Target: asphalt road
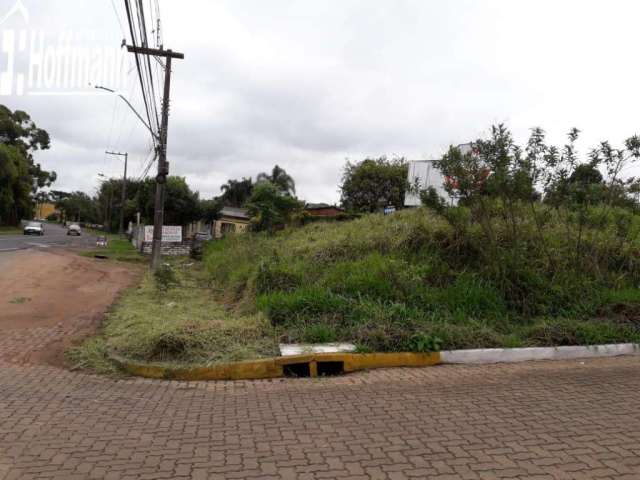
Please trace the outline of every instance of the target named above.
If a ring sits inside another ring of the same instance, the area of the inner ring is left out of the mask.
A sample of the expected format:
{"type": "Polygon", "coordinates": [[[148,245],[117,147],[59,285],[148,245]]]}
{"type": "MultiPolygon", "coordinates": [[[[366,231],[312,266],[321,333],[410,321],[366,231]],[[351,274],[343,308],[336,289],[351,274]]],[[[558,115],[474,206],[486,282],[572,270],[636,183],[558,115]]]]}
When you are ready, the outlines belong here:
{"type": "Polygon", "coordinates": [[[0,253],[32,248],[39,248],[44,249],[59,246],[75,246],[79,247],[90,246],[95,243],[95,236],[84,233],[81,237],[73,236],[66,236],[67,232],[65,228],[56,224],[45,224],[45,232],[44,236],[10,235],[0,235],[0,253]]]}

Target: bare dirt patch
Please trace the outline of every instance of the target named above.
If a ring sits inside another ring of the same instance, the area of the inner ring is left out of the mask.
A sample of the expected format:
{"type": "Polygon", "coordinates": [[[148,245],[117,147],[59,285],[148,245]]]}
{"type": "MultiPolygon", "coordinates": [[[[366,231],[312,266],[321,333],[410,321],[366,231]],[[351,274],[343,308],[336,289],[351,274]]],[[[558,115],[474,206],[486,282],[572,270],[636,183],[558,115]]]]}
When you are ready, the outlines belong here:
{"type": "Polygon", "coordinates": [[[106,311],[123,289],[131,285],[139,279],[142,269],[135,266],[80,257],[72,252],[61,250],[23,250],[0,258],[0,359],[14,363],[45,364],[60,366],[64,364],[64,351],[71,345],[96,331],[106,311]]]}

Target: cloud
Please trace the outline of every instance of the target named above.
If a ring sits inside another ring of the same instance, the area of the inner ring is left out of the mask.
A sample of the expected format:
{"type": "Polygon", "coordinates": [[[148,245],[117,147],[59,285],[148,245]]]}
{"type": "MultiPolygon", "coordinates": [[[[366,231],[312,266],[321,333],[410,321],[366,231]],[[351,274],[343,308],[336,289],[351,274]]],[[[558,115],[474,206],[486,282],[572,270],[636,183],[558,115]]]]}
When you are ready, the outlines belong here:
{"type": "MultiPolygon", "coordinates": [[[[540,125],[549,131],[551,139],[561,143],[567,130],[575,125],[584,131],[583,151],[604,137],[618,143],[636,131],[640,98],[635,94],[640,68],[635,63],[635,20],[640,13],[638,2],[499,0],[328,0],[323,2],[234,0],[180,2],[161,1],[164,45],[185,53],[185,59],[174,61],[168,150],[172,173],[182,175],[206,198],[219,193],[220,185],[230,178],[254,176],[278,163],[296,178],[299,195],[310,201],[336,202],[343,161],[387,154],[415,158],[438,157],[449,145],[468,141],[486,132],[492,123],[506,122],[522,142],[531,127],[540,125]]],[[[122,167],[103,153],[106,147],[131,152],[133,176],[143,171],[150,137],[122,103],[111,97],[23,97],[2,98],[10,107],[29,111],[38,124],[52,133],[53,149],[42,154],[42,163],[59,171],[59,188],[93,190],[97,171],[119,176],[122,167]]],[[[94,31],[98,40],[118,44],[123,34],[109,2],[59,1],[54,7],[26,0],[33,24],[94,31]]],[[[130,70],[124,92],[142,109],[135,72],[130,70]]]]}

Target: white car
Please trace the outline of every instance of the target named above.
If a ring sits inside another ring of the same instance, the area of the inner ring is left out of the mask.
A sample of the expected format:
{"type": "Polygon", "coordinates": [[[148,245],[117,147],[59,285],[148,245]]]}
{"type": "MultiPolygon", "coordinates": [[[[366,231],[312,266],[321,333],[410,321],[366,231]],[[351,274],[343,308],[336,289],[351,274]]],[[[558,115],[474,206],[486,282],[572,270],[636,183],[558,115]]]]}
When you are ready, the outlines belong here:
{"type": "Polygon", "coordinates": [[[68,236],[75,235],[80,236],[82,235],[82,231],[80,226],[76,224],[73,224],[68,227],[67,234],[68,236]]]}
{"type": "Polygon", "coordinates": [[[44,234],[44,228],[42,223],[38,222],[30,222],[25,226],[23,231],[24,235],[36,235],[43,236],[44,234]]]}

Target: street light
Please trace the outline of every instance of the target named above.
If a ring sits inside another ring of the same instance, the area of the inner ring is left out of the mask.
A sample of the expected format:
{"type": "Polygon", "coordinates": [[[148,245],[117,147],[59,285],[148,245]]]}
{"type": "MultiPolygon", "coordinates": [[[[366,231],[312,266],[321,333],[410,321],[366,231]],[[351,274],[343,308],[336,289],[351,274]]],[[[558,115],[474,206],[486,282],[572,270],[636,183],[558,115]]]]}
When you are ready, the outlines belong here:
{"type": "Polygon", "coordinates": [[[118,96],[123,100],[124,100],[129,107],[149,131],[153,137],[154,141],[160,141],[160,137],[155,133],[151,127],[136,110],[128,100],[128,99],[121,94],[112,89],[102,86],[95,85],[95,88],[109,92],[114,94],[118,96]]]}

